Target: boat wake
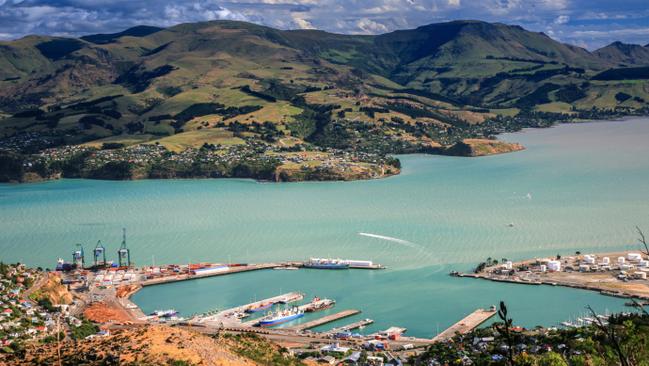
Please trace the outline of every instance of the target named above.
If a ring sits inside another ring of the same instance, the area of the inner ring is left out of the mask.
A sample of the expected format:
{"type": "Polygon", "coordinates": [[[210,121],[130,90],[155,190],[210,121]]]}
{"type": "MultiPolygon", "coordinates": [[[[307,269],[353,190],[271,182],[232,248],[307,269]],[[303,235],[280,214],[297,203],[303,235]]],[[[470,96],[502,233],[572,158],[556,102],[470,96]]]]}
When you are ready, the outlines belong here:
{"type": "Polygon", "coordinates": [[[358,234],[362,236],[374,238],[388,241],[400,244],[404,246],[405,246],[416,249],[423,249],[422,247],[414,243],[402,239],[386,236],[376,234],[360,232],[358,234]]]}

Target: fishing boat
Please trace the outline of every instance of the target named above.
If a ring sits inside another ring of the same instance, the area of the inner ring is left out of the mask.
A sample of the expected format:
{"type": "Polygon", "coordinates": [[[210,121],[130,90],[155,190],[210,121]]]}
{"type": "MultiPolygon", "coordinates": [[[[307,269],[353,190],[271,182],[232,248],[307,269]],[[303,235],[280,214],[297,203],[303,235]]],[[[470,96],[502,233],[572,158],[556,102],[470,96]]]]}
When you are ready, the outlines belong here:
{"type": "Polygon", "coordinates": [[[249,308],[244,311],[247,313],[255,313],[263,311],[268,309],[272,307],[273,305],[272,301],[267,303],[263,303],[249,308]]]}
{"type": "Polygon", "coordinates": [[[309,261],[305,262],[304,265],[305,268],[320,269],[349,269],[349,264],[339,259],[315,258],[310,258],[309,261]]]}
{"type": "Polygon", "coordinates": [[[300,318],[304,316],[304,312],[296,307],[291,308],[277,311],[268,315],[260,320],[259,319],[258,325],[262,327],[268,327],[277,325],[285,323],[300,318]]]}
{"type": "Polygon", "coordinates": [[[336,304],[335,300],[329,299],[321,299],[318,297],[316,297],[309,303],[300,308],[303,308],[305,312],[314,312],[323,310],[331,308],[336,304]]]}
{"type": "Polygon", "coordinates": [[[179,312],[173,309],[170,309],[166,310],[157,310],[150,314],[151,316],[155,316],[160,317],[170,318],[178,314],[179,312]]]}

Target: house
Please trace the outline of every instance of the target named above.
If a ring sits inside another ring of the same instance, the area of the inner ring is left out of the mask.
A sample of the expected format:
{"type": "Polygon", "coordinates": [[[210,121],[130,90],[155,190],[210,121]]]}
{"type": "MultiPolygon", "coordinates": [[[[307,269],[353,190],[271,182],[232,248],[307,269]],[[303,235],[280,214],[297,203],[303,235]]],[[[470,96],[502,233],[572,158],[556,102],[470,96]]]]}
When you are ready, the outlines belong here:
{"type": "Polygon", "coordinates": [[[348,347],[341,347],[339,343],[336,343],[332,344],[326,345],[320,348],[321,353],[322,352],[335,352],[344,353],[348,352],[350,348],[348,347]]]}
{"type": "Polygon", "coordinates": [[[361,356],[361,352],[360,352],[356,351],[358,352],[353,352],[352,354],[342,361],[345,364],[357,365],[359,361],[361,356]]]}

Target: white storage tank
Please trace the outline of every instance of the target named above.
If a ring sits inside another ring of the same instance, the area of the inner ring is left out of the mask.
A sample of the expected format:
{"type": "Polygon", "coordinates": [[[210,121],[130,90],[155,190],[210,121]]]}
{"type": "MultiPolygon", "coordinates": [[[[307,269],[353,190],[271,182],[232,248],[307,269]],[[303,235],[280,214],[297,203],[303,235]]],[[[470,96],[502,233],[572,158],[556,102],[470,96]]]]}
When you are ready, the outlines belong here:
{"type": "Polygon", "coordinates": [[[547,262],[547,269],[550,271],[552,271],[556,272],[561,271],[561,262],[557,260],[552,260],[547,262]]]}
{"type": "Polygon", "coordinates": [[[602,260],[602,264],[607,265],[611,264],[610,263],[610,258],[608,257],[603,257],[602,260]]]}
{"type": "Polygon", "coordinates": [[[590,266],[586,264],[581,264],[579,267],[579,271],[582,272],[586,272],[590,271],[590,266]]]}
{"type": "Polygon", "coordinates": [[[642,260],[639,262],[639,266],[642,267],[649,267],[649,260],[642,260]]]}
{"type": "Polygon", "coordinates": [[[618,257],[617,262],[617,263],[621,265],[625,263],[625,258],[623,257],[618,257]]]}
{"type": "Polygon", "coordinates": [[[547,271],[547,266],[545,265],[540,265],[540,271],[544,273],[547,271]]]}
{"type": "Polygon", "coordinates": [[[641,254],[637,253],[628,253],[627,255],[627,259],[630,261],[638,261],[642,260],[642,258],[641,254]]]}
{"type": "Polygon", "coordinates": [[[513,268],[513,264],[512,261],[506,261],[505,264],[505,269],[510,270],[513,268]]]}
{"type": "Polygon", "coordinates": [[[585,255],[584,258],[584,262],[588,264],[594,264],[595,262],[595,257],[591,255],[585,255]]]}

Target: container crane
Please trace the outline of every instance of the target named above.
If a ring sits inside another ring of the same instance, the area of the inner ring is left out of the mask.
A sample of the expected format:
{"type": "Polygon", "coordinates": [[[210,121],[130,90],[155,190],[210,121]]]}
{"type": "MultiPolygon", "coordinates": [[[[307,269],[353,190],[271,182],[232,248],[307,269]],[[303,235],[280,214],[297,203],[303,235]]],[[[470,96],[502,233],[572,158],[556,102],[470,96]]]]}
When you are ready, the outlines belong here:
{"type": "Polygon", "coordinates": [[[95,267],[104,266],[106,265],[106,253],[105,248],[102,244],[100,239],[96,245],[93,252],[94,256],[94,265],[95,267]]]}
{"type": "Polygon", "coordinates": [[[82,244],[77,243],[76,245],[77,249],[73,253],[73,264],[77,267],[75,268],[79,268],[83,269],[85,263],[84,252],[82,244]]]}
{"type": "Polygon", "coordinates": [[[120,247],[118,251],[118,258],[119,266],[122,267],[130,267],[131,263],[130,258],[130,251],[126,246],[126,230],[127,229],[123,228],[123,240],[120,247]]]}

